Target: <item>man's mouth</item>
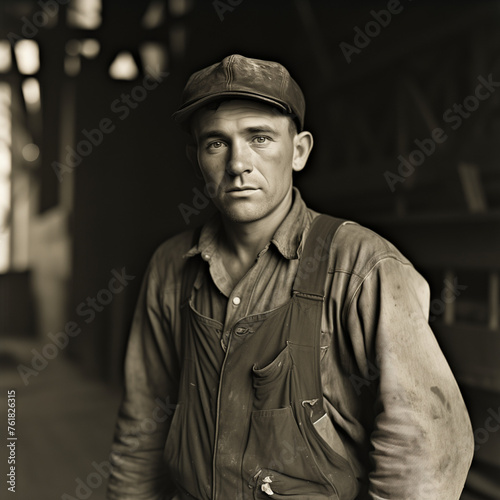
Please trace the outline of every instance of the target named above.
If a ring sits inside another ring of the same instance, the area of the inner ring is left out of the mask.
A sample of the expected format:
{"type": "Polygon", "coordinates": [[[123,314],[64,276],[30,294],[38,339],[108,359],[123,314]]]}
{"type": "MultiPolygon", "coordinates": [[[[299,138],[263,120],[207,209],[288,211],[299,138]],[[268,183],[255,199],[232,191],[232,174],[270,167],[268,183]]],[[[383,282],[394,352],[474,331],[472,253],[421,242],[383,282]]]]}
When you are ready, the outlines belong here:
{"type": "Polygon", "coordinates": [[[242,192],[246,192],[255,191],[259,189],[253,186],[241,186],[239,187],[234,187],[227,190],[227,192],[237,192],[235,193],[242,192]]]}

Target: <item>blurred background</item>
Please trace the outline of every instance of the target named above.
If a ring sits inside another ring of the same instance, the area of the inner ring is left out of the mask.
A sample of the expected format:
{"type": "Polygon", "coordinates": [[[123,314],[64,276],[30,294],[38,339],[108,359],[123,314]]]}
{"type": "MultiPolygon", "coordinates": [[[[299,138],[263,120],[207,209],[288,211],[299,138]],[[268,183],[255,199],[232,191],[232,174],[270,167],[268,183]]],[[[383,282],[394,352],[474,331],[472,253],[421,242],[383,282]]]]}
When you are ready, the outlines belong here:
{"type": "Polygon", "coordinates": [[[7,472],[7,390],[16,390],[16,498],[46,500],[83,498],[104,499],[108,456],[121,389],[123,356],[134,306],[149,256],[165,238],[207,220],[212,210],[202,185],[184,156],[185,135],[170,120],[189,74],[232,53],[282,62],[303,88],[307,103],[306,126],[315,136],[315,146],[307,167],[295,180],[311,208],[363,223],[394,242],[432,285],[430,323],[461,387],[473,422],[476,452],[462,500],[500,499],[500,339],[499,316],[500,222],[500,5],[499,1],[437,2],[398,0],[367,2],[228,0],[0,0],[0,359],[2,475],[7,472]]]}

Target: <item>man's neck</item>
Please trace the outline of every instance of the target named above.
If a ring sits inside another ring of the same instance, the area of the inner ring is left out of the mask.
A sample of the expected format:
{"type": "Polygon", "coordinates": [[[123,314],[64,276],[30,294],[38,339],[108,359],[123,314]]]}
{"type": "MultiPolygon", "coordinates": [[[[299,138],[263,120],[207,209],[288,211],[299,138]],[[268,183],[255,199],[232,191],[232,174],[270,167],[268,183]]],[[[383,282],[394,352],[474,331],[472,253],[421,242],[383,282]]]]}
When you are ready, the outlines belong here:
{"type": "Polygon", "coordinates": [[[247,223],[238,223],[223,218],[223,224],[224,230],[221,239],[222,252],[224,256],[236,263],[240,271],[231,273],[241,276],[233,276],[239,280],[246,271],[252,266],[258,254],[269,242],[279,226],[285,218],[289,211],[292,205],[293,195],[293,190],[290,191],[279,206],[265,218],[247,223]]]}

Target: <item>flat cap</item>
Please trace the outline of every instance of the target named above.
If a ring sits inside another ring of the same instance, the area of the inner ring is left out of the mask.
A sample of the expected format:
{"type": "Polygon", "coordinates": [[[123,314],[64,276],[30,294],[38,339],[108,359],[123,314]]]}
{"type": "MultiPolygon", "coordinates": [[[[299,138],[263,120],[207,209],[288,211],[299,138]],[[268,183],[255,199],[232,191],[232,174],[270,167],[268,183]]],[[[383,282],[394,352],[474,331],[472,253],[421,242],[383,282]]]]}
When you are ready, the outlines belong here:
{"type": "Polygon", "coordinates": [[[297,124],[298,130],[302,131],[304,126],[305,106],[304,96],[300,88],[284,66],[276,62],[254,59],[235,54],[225,57],[221,62],[214,64],[195,73],[189,78],[182,95],[182,105],[173,115],[174,120],[180,123],[184,123],[191,117],[192,113],[206,104],[228,97],[257,100],[275,106],[291,116],[297,124]]]}

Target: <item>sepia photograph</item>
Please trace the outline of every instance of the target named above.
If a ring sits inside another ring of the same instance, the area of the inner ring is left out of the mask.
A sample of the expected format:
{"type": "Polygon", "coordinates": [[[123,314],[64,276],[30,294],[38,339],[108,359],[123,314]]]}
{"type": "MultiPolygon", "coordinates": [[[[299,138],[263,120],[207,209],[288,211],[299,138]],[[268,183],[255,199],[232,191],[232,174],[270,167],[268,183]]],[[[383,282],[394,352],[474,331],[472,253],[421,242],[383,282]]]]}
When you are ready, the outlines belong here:
{"type": "Polygon", "coordinates": [[[1,499],[27,500],[500,500],[500,3],[496,1],[336,0],[0,0],[0,445],[1,499]]]}

